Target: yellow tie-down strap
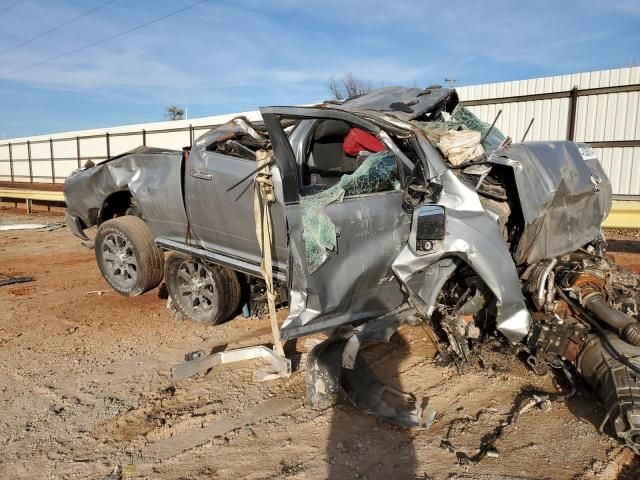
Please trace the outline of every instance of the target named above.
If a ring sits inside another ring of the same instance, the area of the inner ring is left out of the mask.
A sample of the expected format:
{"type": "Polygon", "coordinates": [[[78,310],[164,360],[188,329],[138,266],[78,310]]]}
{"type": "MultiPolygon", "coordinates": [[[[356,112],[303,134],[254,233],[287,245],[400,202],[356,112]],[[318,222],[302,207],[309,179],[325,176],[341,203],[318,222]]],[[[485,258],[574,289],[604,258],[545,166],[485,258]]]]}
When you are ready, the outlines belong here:
{"type": "Polygon", "coordinates": [[[275,352],[284,358],[283,346],[280,339],[279,328],[277,321],[275,304],[276,296],[274,289],[272,269],[272,247],[273,237],[272,222],[269,205],[275,201],[270,165],[272,158],[272,153],[260,149],[256,154],[256,165],[259,170],[254,181],[254,212],[256,227],[256,234],[262,254],[261,270],[266,286],[269,312],[275,352]]]}

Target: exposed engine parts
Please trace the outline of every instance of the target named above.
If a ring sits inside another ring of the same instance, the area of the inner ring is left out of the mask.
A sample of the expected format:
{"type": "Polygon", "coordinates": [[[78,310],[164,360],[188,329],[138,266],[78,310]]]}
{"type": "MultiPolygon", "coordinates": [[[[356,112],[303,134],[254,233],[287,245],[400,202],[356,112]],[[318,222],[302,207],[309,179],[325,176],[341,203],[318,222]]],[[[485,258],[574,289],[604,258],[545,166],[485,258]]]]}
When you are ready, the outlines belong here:
{"type": "Polygon", "coordinates": [[[541,314],[542,315],[534,315],[534,323],[530,334],[527,339],[527,346],[533,353],[528,356],[527,362],[536,374],[543,375],[549,372],[549,366],[559,369],[563,364],[563,360],[568,360],[575,363],[580,349],[587,339],[588,327],[578,321],[565,321],[554,316],[541,314]]]}
{"type": "Polygon", "coordinates": [[[615,309],[609,305],[602,293],[598,292],[594,292],[583,298],[582,304],[587,310],[591,312],[599,319],[615,330],[624,340],[632,345],[636,346],[640,346],[640,324],[620,311],[615,309]]]}
{"type": "Polygon", "coordinates": [[[601,431],[610,424],[614,433],[636,451],[640,452],[640,348],[640,324],[637,317],[637,304],[628,285],[620,283],[605,257],[592,254],[602,246],[597,244],[592,250],[573,254],[562,258],[541,262],[528,268],[523,276],[526,281],[525,290],[537,312],[533,315],[534,323],[526,342],[529,355],[526,361],[536,373],[543,374],[548,371],[548,367],[563,368],[566,361],[572,364],[603,402],[607,413],[601,424],[601,431]]]}
{"type": "MultiPolygon", "coordinates": [[[[637,280],[633,275],[620,272],[606,260],[603,242],[599,240],[576,252],[523,267],[520,276],[533,321],[528,336],[514,348],[525,355],[523,359],[536,374],[541,375],[573,368],[580,374],[603,402],[607,412],[600,429],[608,429],[635,450],[640,453],[640,347],[640,324],[638,320],[638,303],[637,280]]],[[[429,318],[433,328],[450,344],[442,359],[454,363],[459,367],[469,363],[474,353],[473,346],[492,334],[494,313],[500,308],[485,283],[461,261],[443,286],[437,299],[434,313],[429,318]]]]}
{"type": "Polygon", "coordinates": [[[640,351],[619,338],[610,332],[606,332],[604,340],[596,335],[590,335],[579,355],[576,365],[578,371],[603,402],[606,414],[600,426],[600,431],[604,430],[607,424],[611,425],[615,434],[638,453],[640,445],[640,378],[638,370],[640,363],[640,351]],[[618,357],[623,355],[627,362],[637,366],[635,370],[622,363],[618,357]]]}

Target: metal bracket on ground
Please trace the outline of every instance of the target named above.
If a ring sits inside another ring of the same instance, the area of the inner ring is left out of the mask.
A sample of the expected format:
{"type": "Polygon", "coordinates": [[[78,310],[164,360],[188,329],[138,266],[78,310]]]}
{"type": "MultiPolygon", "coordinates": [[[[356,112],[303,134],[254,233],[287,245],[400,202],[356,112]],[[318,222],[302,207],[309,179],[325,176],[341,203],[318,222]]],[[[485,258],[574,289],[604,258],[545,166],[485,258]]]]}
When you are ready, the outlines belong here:
{"type": "Polygon", "coordinates": [[[256,359],[263,359],[268,361],[274,369],[275,372],[267,378],[261,379],[285,378],[291,376],[291,360],[281,356],[268,347],[260,345],[224,351],[201,357],[178,364],[171,368],[172,378],[175,381],[190,377],[199,373],[203,373],[218,365],[256,359]]]}

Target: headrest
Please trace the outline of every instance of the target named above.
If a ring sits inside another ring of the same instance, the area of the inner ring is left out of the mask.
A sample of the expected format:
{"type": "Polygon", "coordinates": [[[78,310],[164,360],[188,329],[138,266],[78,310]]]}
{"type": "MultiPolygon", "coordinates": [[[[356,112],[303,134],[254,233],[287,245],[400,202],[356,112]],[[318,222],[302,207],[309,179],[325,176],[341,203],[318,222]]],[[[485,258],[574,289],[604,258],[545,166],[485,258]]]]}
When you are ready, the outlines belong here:
{"type": "Polygon", "coordinates": [[[328,120],[321,120],[316,129],[314,135],[314,140],[318,141],[331,142],[329,141],[339,142],[343,141],[346,136],[349,132],[351,128],[349,124],[343,121],[330,119],[328,120]]]}

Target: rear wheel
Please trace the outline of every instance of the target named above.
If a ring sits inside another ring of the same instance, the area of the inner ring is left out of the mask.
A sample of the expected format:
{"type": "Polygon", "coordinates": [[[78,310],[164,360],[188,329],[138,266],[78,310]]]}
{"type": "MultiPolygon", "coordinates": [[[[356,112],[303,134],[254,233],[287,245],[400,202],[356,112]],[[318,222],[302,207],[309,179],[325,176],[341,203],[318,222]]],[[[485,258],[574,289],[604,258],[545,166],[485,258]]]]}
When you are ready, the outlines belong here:
{"type": "Polygon", "coordinates": [[[123,216],[102,223],[98,228],[95,239],[95,252],[98,265],[103,276],[113,289],[126,296],[137,296],[158,286],[162,280],[164,272],[164,256],[162,250],[155,245],[153,235],[148,226],[142,219],[134,216],[123,216]]]}
{"type": "Polygon", "coordinates": [[[178,317],[186,318],[204,324],[219,324],[228,319],[237,310],[240,299],[240,286],[236,273],[230,269],[217,265],[209,264],[197,258],[176,253],[172,253],[167,259],[165,267],[165,276],[167,289],[170,297],[170,305],[178,317]]]}

